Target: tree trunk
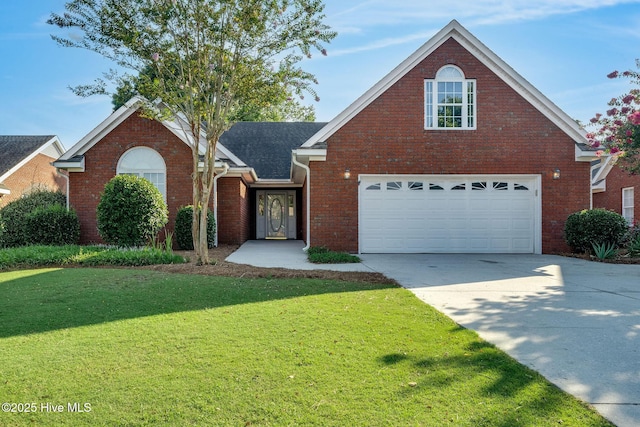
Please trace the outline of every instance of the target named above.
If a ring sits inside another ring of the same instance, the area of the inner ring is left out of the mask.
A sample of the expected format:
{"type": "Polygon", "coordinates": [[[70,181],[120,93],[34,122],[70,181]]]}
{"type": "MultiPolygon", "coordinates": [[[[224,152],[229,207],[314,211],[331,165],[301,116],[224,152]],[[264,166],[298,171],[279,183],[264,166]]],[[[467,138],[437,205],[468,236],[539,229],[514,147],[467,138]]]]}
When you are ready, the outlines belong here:
{"type": "Polygon", "coordinates": [[[204,265],[209,264],[208,238],[207,234],[208,212],[208,206],[210,197],[210,193],[203,194],[199,211],[198,248],[196,251],[198,258],[198,262],[204,265]]]}

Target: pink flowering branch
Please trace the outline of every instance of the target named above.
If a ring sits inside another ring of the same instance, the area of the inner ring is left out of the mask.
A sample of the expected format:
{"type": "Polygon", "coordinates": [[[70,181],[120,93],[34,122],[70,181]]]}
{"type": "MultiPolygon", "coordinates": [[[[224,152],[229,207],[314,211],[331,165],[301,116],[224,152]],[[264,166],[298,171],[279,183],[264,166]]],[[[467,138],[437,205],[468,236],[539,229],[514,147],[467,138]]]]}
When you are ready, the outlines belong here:
{"type": "MultiPolygon", "coordinates": [[[[629,172],[633,174],[640,174],[640,87],[640,72],[628,70],[621,73],[615,70],[606,76],[611,79],[618,78],[628,78],[631,84],[637,86],[627,93],[612,99],[608,104],[609,108],[604,115],[599,113],[590,120],[590,126],[595,127],[596,130],[587,134],[590,145],[594,148],[599,148],[597,155],[609,154],[624,159],[622,166],[629,172]]],[[[636,60],[636,65],[640,70],[640,60],[636,60]]]]}

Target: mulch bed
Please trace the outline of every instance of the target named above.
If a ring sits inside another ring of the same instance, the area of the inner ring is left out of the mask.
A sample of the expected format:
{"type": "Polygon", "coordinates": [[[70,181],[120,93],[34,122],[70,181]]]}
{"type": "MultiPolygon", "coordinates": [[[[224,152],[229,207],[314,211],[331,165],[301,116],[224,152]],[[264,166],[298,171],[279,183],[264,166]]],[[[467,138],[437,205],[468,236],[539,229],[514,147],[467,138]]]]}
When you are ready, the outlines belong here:
{"type": "Polygon", "coordinates": [[[303,278],[335,280],[366,283],[399,285],[393,280],[380,273],[330,271],[326,270],[296,270],[280,268],[264,268],[228,262],[224,260],[240,246],[234,245],[223,245],[209,250],[210,265],[196,265],[195,260],[195,251],[175,251],[175,253],[186,258],[190,261],[184,264],[155,265],[136,268],[172,273],[249,278],[263,278],[267,277],[278,278],[303,278]]]}

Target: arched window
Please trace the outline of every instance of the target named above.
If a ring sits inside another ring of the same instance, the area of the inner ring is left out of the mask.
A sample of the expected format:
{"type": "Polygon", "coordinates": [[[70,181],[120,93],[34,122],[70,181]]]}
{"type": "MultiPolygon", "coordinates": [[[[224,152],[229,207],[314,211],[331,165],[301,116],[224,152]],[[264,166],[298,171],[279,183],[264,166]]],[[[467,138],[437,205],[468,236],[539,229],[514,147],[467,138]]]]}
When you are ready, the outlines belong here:
{"type": "Polygon", "coordinates": [[[461,69],[452,65],[445,65],[436,74],[436,79],[425,79],[425,129],[476,129],[476,91],[474,79],[466,79],[461,69]]]}
{"type": "Polygon", "coordinates": [[[116,171],[118,175],[123,174],[134,175],[145,178],[155,185],[161,193],[166,202],[166,165],[161,155],[153,149],[146,147],[135,147],[124,153],[119,160],[116,171]]]}

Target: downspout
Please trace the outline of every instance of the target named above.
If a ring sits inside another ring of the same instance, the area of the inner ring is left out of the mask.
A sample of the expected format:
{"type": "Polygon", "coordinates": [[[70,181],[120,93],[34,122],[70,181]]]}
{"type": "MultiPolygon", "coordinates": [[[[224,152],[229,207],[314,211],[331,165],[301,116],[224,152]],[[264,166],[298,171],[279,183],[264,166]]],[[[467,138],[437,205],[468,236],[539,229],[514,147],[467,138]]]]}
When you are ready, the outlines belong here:
{"type": "Polygon", "coordinates": [[[218,208],[217,183],[218,179],[224,176],[228,173],[229,169],[229,165],[226,163],[224,163],[224,169],[222,173],[218,174],[214,177],[214,185],[213,189],[214,195],[214,215],[215,227],[214,246],[218,248],[218,208]]]}
{"type": "Polygon", "coordinates": [[[302,168],[306,171],[307,186],[306,203],[306,234],[307,240],[306,245],[302,250],[306,252],[310,247],[310,188],[311,190],[310,181],[310,170],[309,166],[299,162],[297,159],[297,152],[293,150],[292,163],[302,168]]]}
{"type": "Polygon", "coordinates": [[[66,199],[66,206],[67,212],[70,208],[70,200],[69,202],[70,194],[70,178],[68,174],[64,174],[61,169],[57,168],[57,173],[61,176],[66,180],[66,195],[65,193],[66,199]]]}

